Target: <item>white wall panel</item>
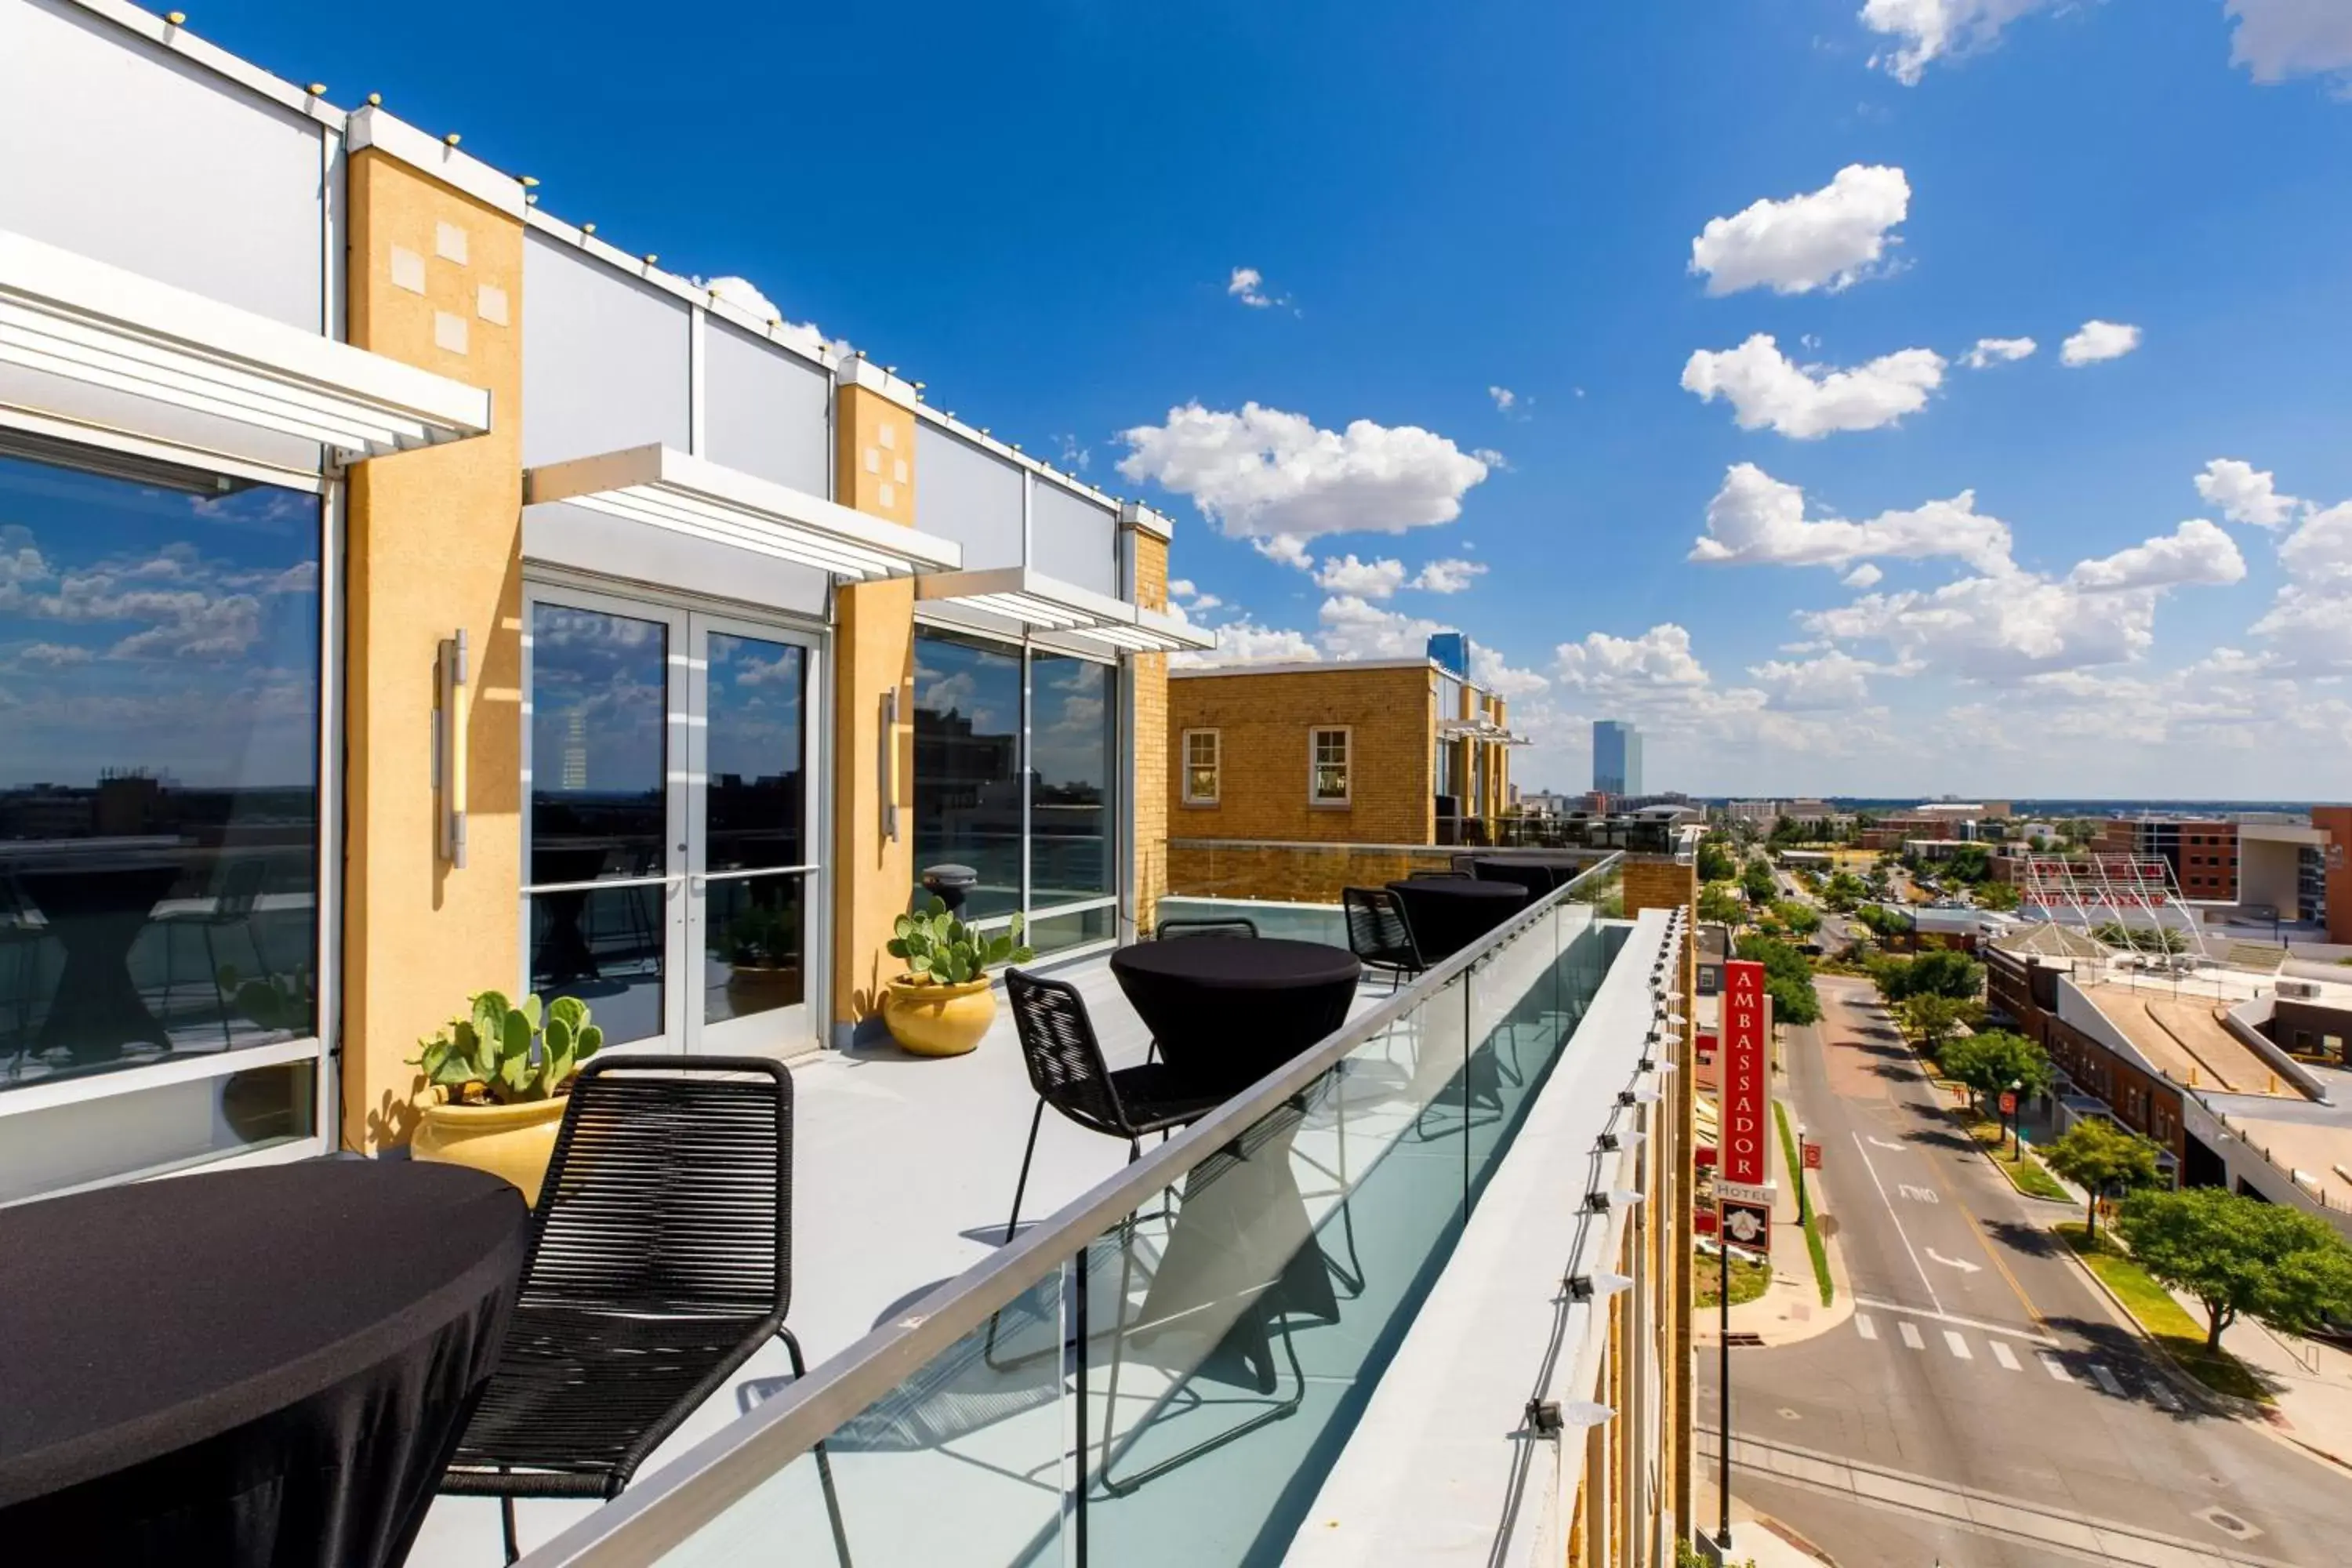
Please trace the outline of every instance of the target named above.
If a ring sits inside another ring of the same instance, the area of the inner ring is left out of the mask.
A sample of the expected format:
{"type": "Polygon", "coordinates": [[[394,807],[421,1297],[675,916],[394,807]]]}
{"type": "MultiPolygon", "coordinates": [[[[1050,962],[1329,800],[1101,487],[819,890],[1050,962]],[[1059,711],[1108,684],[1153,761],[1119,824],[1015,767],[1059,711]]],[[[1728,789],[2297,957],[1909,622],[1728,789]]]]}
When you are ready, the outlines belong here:
{"type": "Polygon", "coordinates": [[[1046,479],[1033,480],[1031,499],[1031,565],[1045,575],[1113,596],[1118,596],[1117,513],[1046,479]]]}
{"type": "Polygon", "coordinates": [[[967,571],[1023,564],[1023,469],[924,420],[916,421],[916,525],[919,530],[961,543],[967,571]]]}
{"type": "Polygon", "coordinates": [[[572,245],[530,231],[525,235],[523,292],[523,460],[527,467],[660,442],[684,452],[689,448],[690,310],[682,302],[587,255],[572,245]]]}
{"type": "Polygon", "coordinates": [[[319,331],[324,320],[323,127],[59,0],[0,0],[0,226],[304,329],[319,331]]]}
{"type": "Polygon", "coordinates": [[[707,321],[703,374],[705,451],[701,454],[718,463],[829,500],[827,408],[832,378],[818,367],[715,319],[707,321]]]}

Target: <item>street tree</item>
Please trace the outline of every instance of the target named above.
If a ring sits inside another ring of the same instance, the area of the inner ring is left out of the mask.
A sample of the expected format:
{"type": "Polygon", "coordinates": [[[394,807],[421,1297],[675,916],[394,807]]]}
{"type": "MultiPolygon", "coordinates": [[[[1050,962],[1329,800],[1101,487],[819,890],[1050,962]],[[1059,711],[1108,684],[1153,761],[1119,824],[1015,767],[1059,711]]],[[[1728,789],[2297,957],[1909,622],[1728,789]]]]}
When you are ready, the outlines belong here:
{"type": "Polygon", "coordinates": [[[1727,845],[1719,835],[1710,834],[1701,841],[1696,853],[1696,865],[1697,875],[1703,882],[1728,882],[1738,877],[1738,866],[1727,845]]]}
{"type": "Polygon", "coordinates": [[[1822,891],[1823,901],[1831,910],[1843,913],[1853,911],[1867,893],[1866,887],[1861,879],[1845,871],[1837,871],[1828,879],[1822,891]]]}
{"type": "Polygon", "coordinates": [[[1793,900],[1779,900],[1771,906],[1773,916],[1787,931],[1798,937],[1809,936],[1818,931],[1822,924],[1821,914],[1808,904],[1793,900]]]}
{"type": "Polygon", "coordinates": [[[2134,1188],[2150,1185],[2158,1181],[2158,1147],[2151,1141],[2099,1115],[2079,1118],[2064,1134],[2041,1150],[2044,1163],[2060,1175],[2084,1188],[2087,1192],[2086,1229],[2090,1239],[2096,1240],[2096,1200],[2108,1189],[2117,1186],[2134,1188]]]}
{"type": "Polygon", "coordinates": [[[1985,909],[1997,911],[2010,911],[2017,910],[2022,902],[2021,893],[2013,883],[1989,879],[1979,888],[1977,895],[1979,903],[1985,909]]]}
{"type": "Polygon", "coordinates": [[[1801,1026],[1817,1022],[1821,1015],[1820,1003],[1812,984],[1811,963],[1796,948],[1782,941],[1760,935],[1743,936],[1736,946],[1738,958],[1761,963],[1766,971],[1766,991],[1772,999],[1775,1023],[1801,1026]]]}
{"type": "Polygon", "coordinates": [[[1930,992],[1907,994],[1896,1004],[1896,1013],[1906,1026],[1918,1038],[1923,1048],[1940,1062],[1947,1045],[1969,1020],[1970,1005],[1930,992]]]}
{"type": "Polygon", "coordinates": [[[2352,1252],[2326,1222],[2295,1208],[2270,1204],[2216,1186],[2138,1193],[2126,1199],[2116,1226],[2138,1263],[2163,1283],[2198,1299],[2208,1315],[2207,1348],[2218,1349],[2223,1331],[2243,1315],[2286,1333],[2306,1333],[2332,1317],[2352,1316],[2352,1252]]]}
{"type": "Polygon", "coordinates": [[[1937,1058],[1944,1073],[1987,1099],[2016,1086],[2021,1093],[2036,1096],[2048,1090],[2056,1076],[2046,1052],[2038,1044],[2009,1030],[1991,1030],[1953,1039],[1937,1058]]]}
{"type": "Polygon", "coordinates": [[[1906,974],[1906,994],[1934,994],[1958,1001],[1973,1000],[1983,991],[1986,969],[1958,951],[1938,949],[1920,953],[1913,962],[1906,974]]]}
{"type": "Polygon", "coordinates": [[[1710,881],[1702,886],[1697,901],[1698,918],[1704,922],[1731,925],[1738,924],[1748,918],[1748,908],[1729,881],[1710,881]]]}
{"type": "Polygon", "coordinates": [[[1769,863],[1761,856],[1749,859],[1743,871],[1741,879],[1742,890],[1752,904],[1760,905],[1769,902],[1777,890],[1777,884],[1769,863]]]}

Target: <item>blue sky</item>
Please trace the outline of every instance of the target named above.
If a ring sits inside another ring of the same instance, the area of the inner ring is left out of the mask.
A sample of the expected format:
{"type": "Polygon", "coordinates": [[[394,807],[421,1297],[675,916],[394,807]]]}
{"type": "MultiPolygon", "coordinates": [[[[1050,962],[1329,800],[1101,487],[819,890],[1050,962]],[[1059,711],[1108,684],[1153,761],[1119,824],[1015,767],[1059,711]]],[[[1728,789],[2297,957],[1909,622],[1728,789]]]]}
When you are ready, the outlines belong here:
{"type": "Polygon", "coordinates": [[[2345,797],[2352,780],[2352,395],[2351,6],[2341,0],[1731,0],[1669,5],[1306,4],[745,8],[671,17],[598,4],[328,9],[268,0],[194,16],[205,35],[345,104],[379,90],[391,110],[507,169],[537,174],[547,208],[689,274],[746,277],[782,310],[928,382],[932,399],[1179,519],[1175,567],[1232,656],[1362,655],[1416,646],[1427,622],[1463,627],[1493,652],[1533,747],[1521,783],[1582,787],[1591,718],[1629,716],[1646,729],[1651,784],[1696,791],[2345,797]],[[2034,353],[1971,368],[1974,344],[2031,338],[2034,353]]]}

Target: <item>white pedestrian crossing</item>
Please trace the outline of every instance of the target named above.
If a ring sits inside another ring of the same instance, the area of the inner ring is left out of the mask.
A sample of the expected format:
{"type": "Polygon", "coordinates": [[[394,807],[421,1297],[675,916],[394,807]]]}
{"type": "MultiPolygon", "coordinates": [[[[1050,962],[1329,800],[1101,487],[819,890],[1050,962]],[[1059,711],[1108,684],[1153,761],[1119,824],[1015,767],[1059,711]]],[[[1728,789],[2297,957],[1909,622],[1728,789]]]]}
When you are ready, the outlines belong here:
{"type": "Polygon", "coordinates": [[[1906,1346],[1916,1351],[1925,1349],[1925,1342],[1916,1325],[1906,1321],[1899,1323],[1899,1332],[1906,1346]]]}
{"type": "Polygon", "coordinates": [[[1868,1314],[1857,1313],[1853,1320],[1860,1337],[1866,1341],[1875,1341],[1878,1337],[1875,1323],[1868,1314]]]}
{"type": "Polygon", "coordinates": [[[2047,1352],[2039,1352],[2039,1358],[2050,1376],[2054,1380],[2063,1383],[2073,1382],[2072,1374],[2056,1357],[2047,1352]]]}
{"type": "Polygon", "coordinates": [[[2092,1363],[2089,1370],[2102,1389],[2112,1395],[2121,1396],[2124,1393],[2124,1387],[2108,1368],[2100,1363],[2092,1363]]]}
{"type": "MultiPolygon", "coordinates": [[[[2184,1406],[2178,1394],[2156,1376],[2146,1376],[2142,1388],[2134,1387],[2105,1363],[2079,1359],[2079,1352],[2072,1366],[2054,1351],[2038,1350],[2032,1352],[2053,1382],[2081,1387],[2094,1384],[2103,1392],[2117,1398],[2137,1398],[2143,1390],[2149,1402],[2168,1412],[2178,1414],[2184,1406]]],[[[2002,1372],[2021,1373],[2024,1365],[2021,1352],[1999,1332],[1988,1331],[1982,1335],[1984,1350],[2002,1372]]],[[[1963,1363],[1981,1363],[1978,1349],[1969,1337],[1955,1328],[1938,1328],[1947,1354],[1963,1363]]],[[[1930,1349],[1928,1331],[1920,1323],[1898,1315],[1894,1321],[1895,1335],[1909,1351],[1925,1352],[1930,1349]]],[[[1857,1311],[1853,1320],[1856,1334],[1864,1341],[1878,1342],[1885,1339],[1876,1317],[1857,1311]]]]}
{"type": "Polygon", "coordinates": [[[2179,1400],[2168,1386],[2158,1380],[2150,1379],[2146,1388],[2149,1398],[2160,1407],[2168,1412],[2178,1413],[2181,1407],[2179,1400]]]}
{"type": "Polygon", "coordinates": [[[1944,1338],[1951,1352],[1956,1358],[1965,1361],[1973,1359],[1968,1342],[1960,1333],[1952,1330],[1945,1330],[1944,1338]]]}
{"type": "Polygon", "coordinates": [[[2021,1370],[2020,1363],[2007,1343],[1996,1338],[1990,1342],[1990,1348],[1993,1357],[2004,1370],[2014,1372],[2021,1370]]]}

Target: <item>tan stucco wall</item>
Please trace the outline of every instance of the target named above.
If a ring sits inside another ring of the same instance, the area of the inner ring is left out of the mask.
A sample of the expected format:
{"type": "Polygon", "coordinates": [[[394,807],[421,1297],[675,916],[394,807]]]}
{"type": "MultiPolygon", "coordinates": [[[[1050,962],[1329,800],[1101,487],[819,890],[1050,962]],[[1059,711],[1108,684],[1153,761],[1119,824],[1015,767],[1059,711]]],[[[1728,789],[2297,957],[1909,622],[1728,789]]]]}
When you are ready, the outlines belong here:
{"type": "MultiPolygon", "coordinates": [[[[831,1011],[836,1044],[854,1025],[878,1015],[881,987],[898,968],[884,950],[896,917],[907,910],[915,874],[913,806],[913,584],[899,578],[837,589],[834,649],[836,720],[832,757],[835,774],[832,873],[834,913],[831,1011]],[[895,840],[886,833],[880,764],[884,693],[898,694],[898,720],[887,742],[893,751],[899,832],[895,840]]],[[[845,384],[839,392],[835,420],[835,500],[861,511],[911,526],[914,515],[914,416],[908,408],[869,388],[845,384]]]]}
{"type": "MultiPolygon", "coordinates": [[[[1126,740],[1134,756],[1135,797],[1129,806],[1133,849],[1129,907],[1138,932],[1149,932],[1156,927],[1158,900],[1169,890],[1168,819],[1171,762],[1168,660],[1165,654],[1140,654],[1128,660],[1124,677],[1132,684],[1132,732],[1126,740]]],[[[1133,534],[1135,603],[1146,608],[1164,611],[1167,606],[1169,542],[1139,530],[1133,534]]]]}
{"type": "Polygon", "coordinates": [[[1170,679],[1166,744],[1163,750],[1169,835],[1175,839],[1214,838],[1384,844],[1427,844],[1434,837],[1435,678],[1431,668],[1335,667],[1307,671],[1245,671],[1170,679]],[[1327,725],[1352,729],[1350,802],[1343,806],[1309,805],[1309,730],[1327,725]],[[1185,731],[1215,728],[1221,735],[1220,799],[1214,805],[1185,804],[1179,752],[1185,731]]]}
{"type": "Polygon", "coordinates": [[[520,971],[520,453],[521,224],[374,150],[349,161],[348,336],[354,344],[491,391],[493,428],[484,437],[361,464],[352,471],[347,536],[346,752],[341,1083],[343,1143],[370,1151],[407,1142],[420,1081],[404,1059],[476,989],[513,989],[520,971]],[[437,805],[431,773],[437,644],[462,626],[468,635],[468,866],[457,871],[440,860],[437,805]],[[426,288],[422,295],[393,283],[394,247],[423,259],[426,288]],[[504,293],[506,326],[483,317],[484,286],[504,293]],[[463,232],[462,263],[442,253],[457,248],[440,226],[463,232]]]}

